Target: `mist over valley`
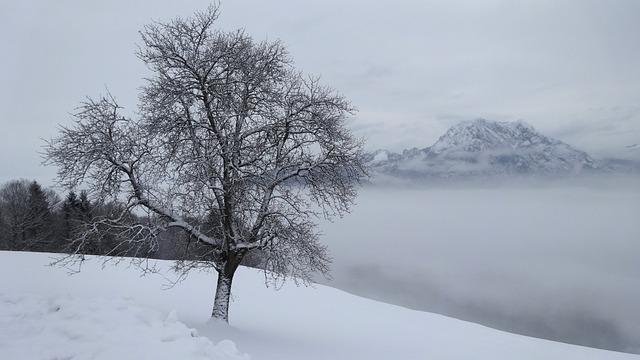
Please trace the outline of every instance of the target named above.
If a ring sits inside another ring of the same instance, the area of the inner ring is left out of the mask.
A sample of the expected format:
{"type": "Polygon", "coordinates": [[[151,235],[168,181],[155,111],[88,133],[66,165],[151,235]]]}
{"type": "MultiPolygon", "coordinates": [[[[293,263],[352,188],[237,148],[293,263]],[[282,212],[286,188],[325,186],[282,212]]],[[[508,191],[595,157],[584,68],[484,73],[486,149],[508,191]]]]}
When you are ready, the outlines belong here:
{"type": "Polygon", "coordinates": [[[640,188],[636,177],[603,177],[556,180],[531,180],[491,185],[485,182],[448,185],[394,186],[367,186],[362,188],[352,213],[332,223],[322,222],[323,241],[328,245],[334,258],[333,279],[319,281],[356,294],[416,309],[435,312],[526,335],[620,351],[640,352],[640,312],[636,301],[640,296],[640,242],[640,188]]]}

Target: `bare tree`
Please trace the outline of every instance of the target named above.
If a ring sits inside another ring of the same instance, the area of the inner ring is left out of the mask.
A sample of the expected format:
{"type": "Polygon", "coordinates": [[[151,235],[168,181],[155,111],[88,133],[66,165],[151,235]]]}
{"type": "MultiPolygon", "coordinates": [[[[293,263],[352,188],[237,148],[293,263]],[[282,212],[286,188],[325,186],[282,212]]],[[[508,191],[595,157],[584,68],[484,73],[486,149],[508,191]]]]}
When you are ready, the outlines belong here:
{"type": "MultiPolygon", "coordinates": [[[[71,189],[85,182],[94,198],[107,202],[127,199],[121,215],[98,221],[119,230],[132,241],[150,242],[163,230],[178,228],[209,249],[204,260],[178,263],[177,268],[187,271],[195,266],[211,266],[219,273],[212,317],[228,322],[228,309],[233,275],[249,250],[259,250],[264,256],[266,273],[276,279],[287,275],[307,282],[315,272],[327,274],[331,260],[314,226],[318,217],[332,218],[348,211],[356,195],[357,182],[368,174],[363,161],[362,141],[355,139],[345,126],[345,119],[356,110],[341,96],[312,77],[306,77],[294,69],[291,59],[281,42],[256,42],[242,31],[228,32],[212,29],[219,12],[216,5],[189,18],[179,18],[166,23],[154,22],[141,31],[143,44],[137,55],[153,73],[141,90],[138,118],[124,117],[115,98],[109,94],[97,100],[89,99],[79,107],[73,126],[60,128],[60,135],[45,145],[45,162],[59,167],[58,180],[71,189]],[[148,216],[134,225],[121,221],[128,213],[146,211],[148,216]]],[[[84,237],[93,230],[87,226],[84,237]]]]}

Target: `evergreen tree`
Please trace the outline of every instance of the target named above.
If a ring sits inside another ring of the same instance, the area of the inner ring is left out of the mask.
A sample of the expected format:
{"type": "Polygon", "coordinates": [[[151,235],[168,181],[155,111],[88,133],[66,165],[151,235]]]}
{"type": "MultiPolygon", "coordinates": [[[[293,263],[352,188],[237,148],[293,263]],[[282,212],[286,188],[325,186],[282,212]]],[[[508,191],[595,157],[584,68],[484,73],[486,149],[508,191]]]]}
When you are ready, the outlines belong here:
{"type": "Polygon", "coordinates": [[[7,227],[5,223],[4,216],[4,212],[5,212],[2,206],[0,206],[0,250],[7,250],[9,249],[9,245],[7,239],[7,227]]]}
{"type": "Polygon", "coordinates": [[[75,214],[78,207],[79,201],[74,191],[70,191],[64,201],[62,206],[63,220],[63,228],[62,235],[64,239],[70,239],[73,231],[74,226],[73,222],[76,218],[75,214]]]}
{"type": "MultiPolygon", "coordinates": [[[[88,225],[92,218],[93,207],[88,197],[87,192],[82,190],[79,197],[74,191],[70,191],[64,201],[62,207],[63,229],[63,237],[66,244],[66,250],[75,250],[71,241],[76,233],[82,229],[82,227],[88,225]]],[[[83,253],[99,253],[95,244],[91,244],[90,246],[83,247],[83,253]]]]}
{"type": "Polygon", "coordinates": [[[28,206],[26,230],[27,244],[24,250],[41,251],[45,251],[50,250],[53,237],[53,232],[54,224],[49,202],[43,189],[35,180],[29,184],[28,191],[27,208],[28,206]]]}
{"type": "Polygon", "coordinates": [[[85,190],[81,190],[77,205],[77,211],[80,219],[86,222],[90,221],[92,216],[92,208],[91,201],[89,200],[87,192],[85,190]]]}

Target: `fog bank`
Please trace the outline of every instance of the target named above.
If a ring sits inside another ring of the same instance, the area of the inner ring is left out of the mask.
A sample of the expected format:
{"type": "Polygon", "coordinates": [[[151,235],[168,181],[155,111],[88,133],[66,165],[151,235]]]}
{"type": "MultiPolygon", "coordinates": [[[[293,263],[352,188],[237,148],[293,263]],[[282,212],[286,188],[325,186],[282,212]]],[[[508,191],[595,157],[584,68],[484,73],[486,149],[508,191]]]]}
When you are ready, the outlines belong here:
{"type": "Polygon", "coordinates": [[[561,182],[546,184],[492,187],[480,186],[415,188],[369,187],[362,189],[353,212],[333,223],[322,223],[323,240],[330,248],[334,258],[333,279],[329,284],[356,294],[413,308],[440,313],[527,335],[621,351],[640,352],[640,308],[636,305],[640,295],[640,188],[637,181],[606,181],[600,180],[576,184],[561,182]]]}

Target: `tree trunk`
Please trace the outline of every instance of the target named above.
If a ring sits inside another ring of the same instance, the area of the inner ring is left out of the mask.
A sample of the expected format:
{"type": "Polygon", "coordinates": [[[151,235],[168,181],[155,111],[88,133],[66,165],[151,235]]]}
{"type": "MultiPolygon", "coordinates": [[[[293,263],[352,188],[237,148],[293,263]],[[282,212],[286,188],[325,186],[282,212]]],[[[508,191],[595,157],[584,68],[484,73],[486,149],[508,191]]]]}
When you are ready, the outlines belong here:
{"type": "Polygon", "coordinates": [[[228,312],[233,278],[242,258],[243,253],[239,254],[234,253],[230,255],[222,268],[218,273],[218,277],[216,291],[214,299],[214,304],[212,312],[212,318],[219,321],[229,322],[228,312]]]}
{"type": "Polygon", "coordinates": [[[229,304],[231,293],[231,289],[233,277],[232,273],[230,277],[224,270],[218,273],[218,278],[216,291],[214,300],[214,304],[212,314],[212,318],[219,321],[229,322],[228,316],[228,312],[229,304]]]}

